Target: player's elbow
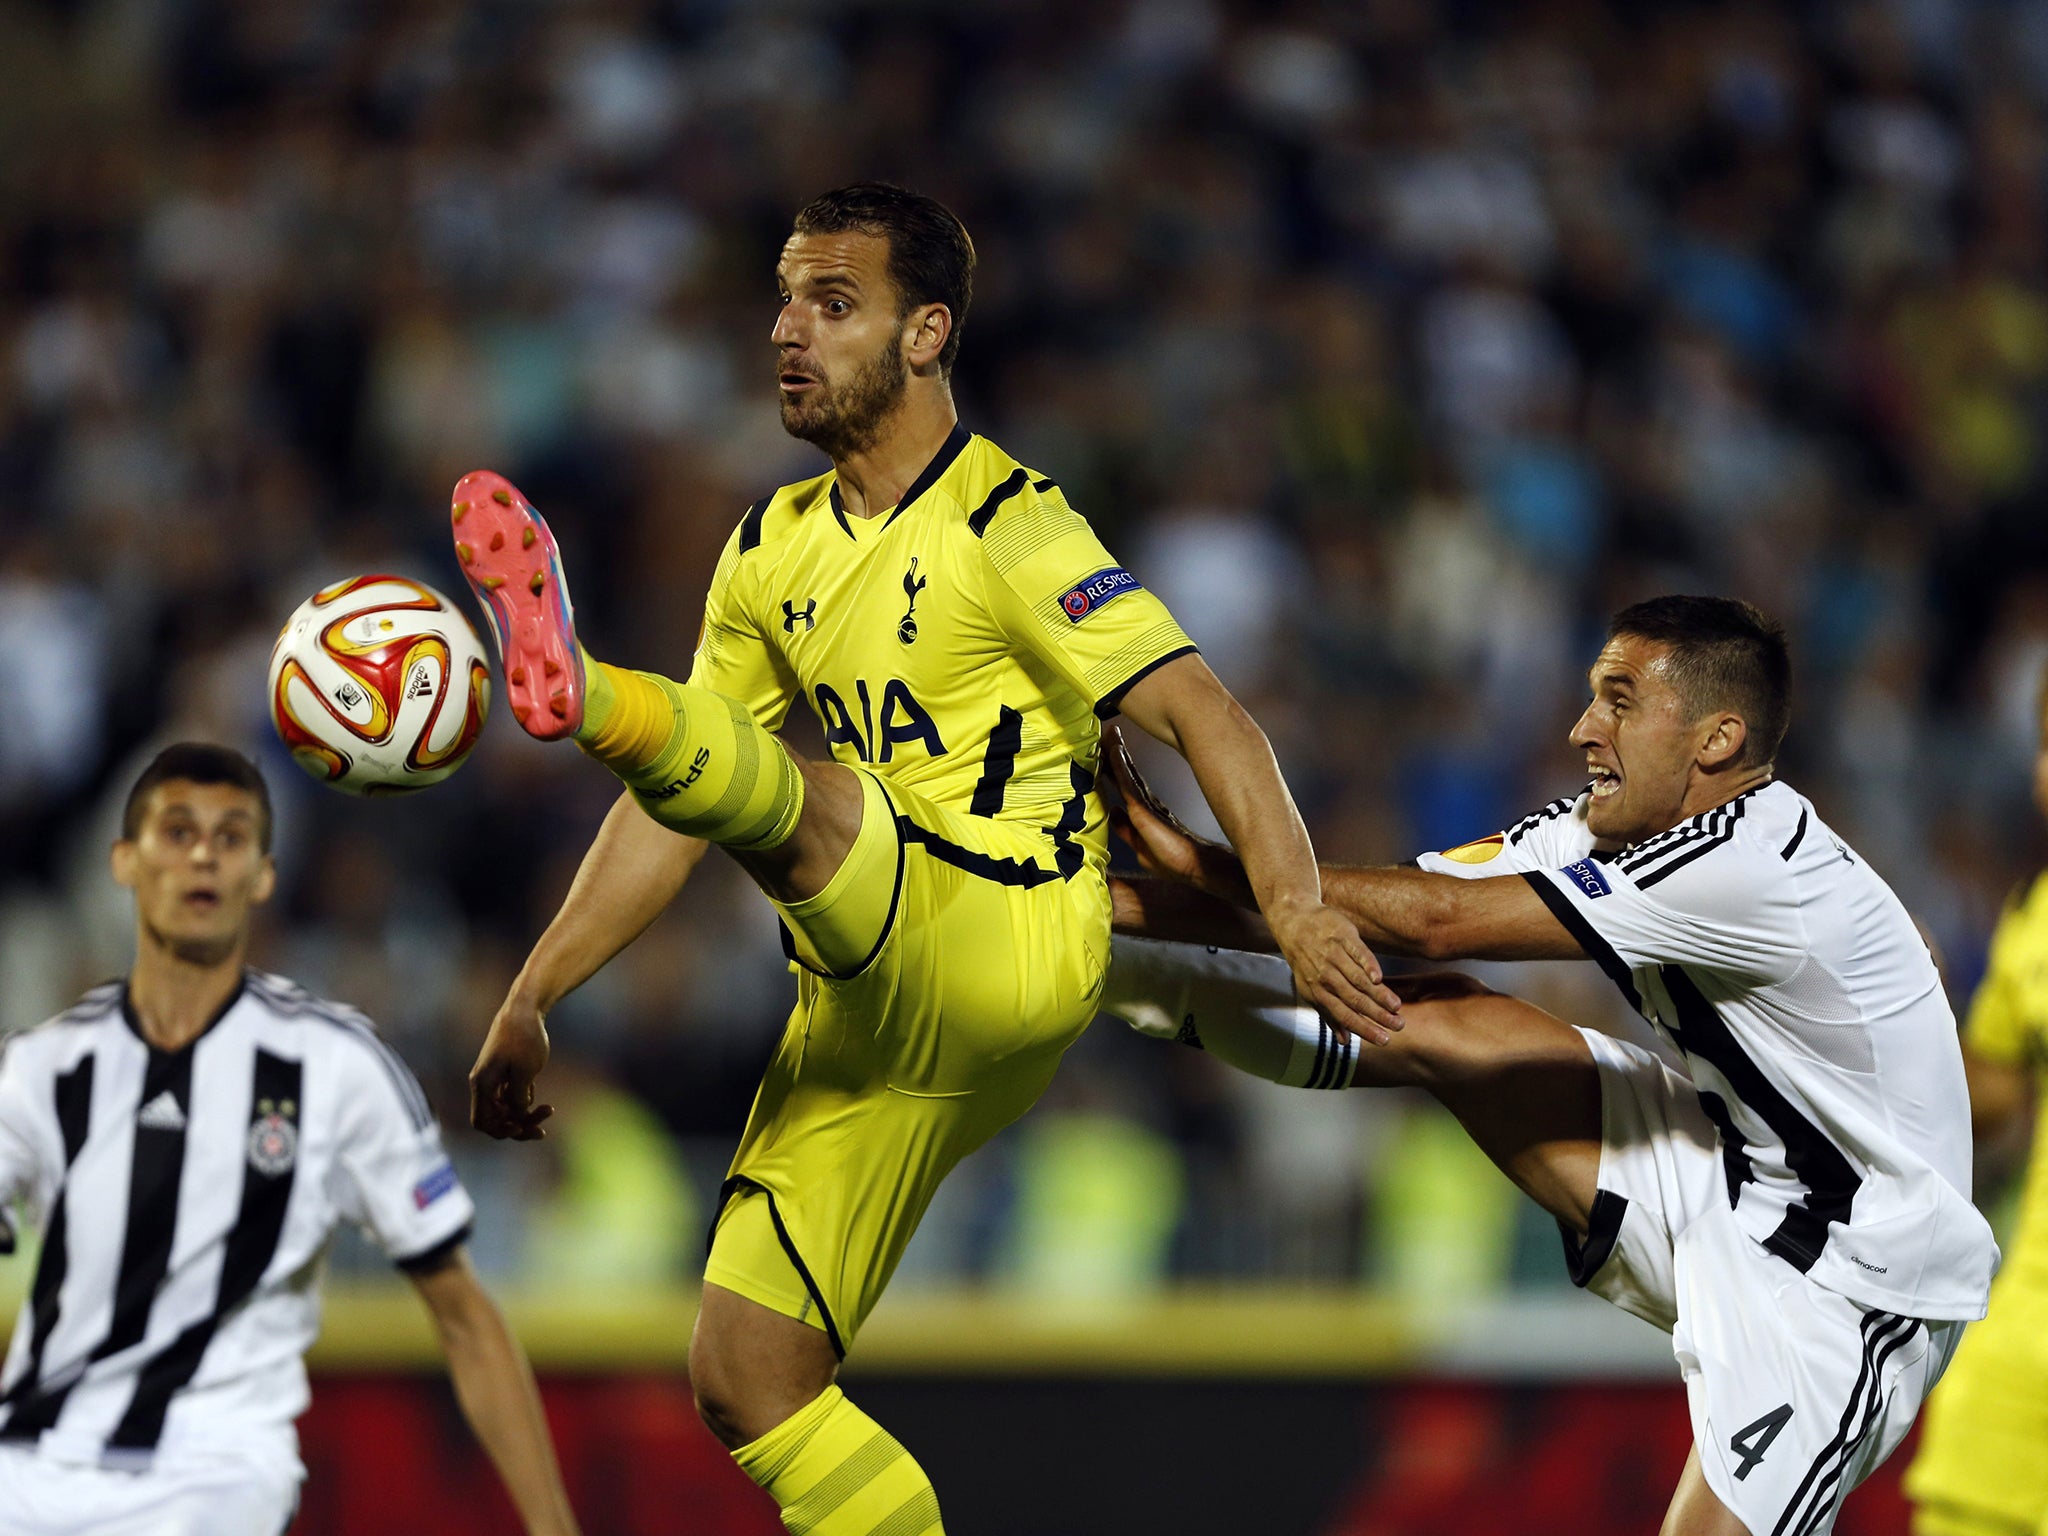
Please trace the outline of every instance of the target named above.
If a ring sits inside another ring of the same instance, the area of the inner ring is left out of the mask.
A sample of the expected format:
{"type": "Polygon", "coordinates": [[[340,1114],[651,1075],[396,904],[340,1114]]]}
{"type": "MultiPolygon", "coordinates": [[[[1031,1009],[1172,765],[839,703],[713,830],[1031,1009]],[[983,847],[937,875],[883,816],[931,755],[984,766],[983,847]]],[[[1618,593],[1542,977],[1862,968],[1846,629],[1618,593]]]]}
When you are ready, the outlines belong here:
{"type": "Polygon", "coordinates": [[[1415,903],[1403,938],[1410,953],[1419,958],[1437,962],[1468,958],[1469,951],[1457,904],[1448,893],[1431,891],[1415,903]]]}

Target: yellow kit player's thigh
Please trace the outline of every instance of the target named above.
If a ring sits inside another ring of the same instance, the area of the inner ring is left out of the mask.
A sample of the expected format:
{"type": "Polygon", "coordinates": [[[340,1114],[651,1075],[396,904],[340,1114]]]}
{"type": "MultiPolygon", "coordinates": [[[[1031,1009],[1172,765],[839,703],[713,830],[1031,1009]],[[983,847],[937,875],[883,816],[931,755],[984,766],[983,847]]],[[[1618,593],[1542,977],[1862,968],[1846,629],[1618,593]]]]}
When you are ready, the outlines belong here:
{"type": "Polygon", "coordinates": [[[1988,1317],[1967,1327],[1956,1355],[1923,1412],[1920,1446],[1903,1484],[1915,1507],[1913,1531],[1921,1536],[2048,1536],[2048,1294],[2036,1287],[2010,1284],[1994,1287],[1988,1317]]]}
{"type": "MultiPolygon", "coordinates": [[[[1044,836],[941,808],[866,776],[870,795],[854,853],[818,900],[784,907],[803,975],[798,1008],[768,1071],[733,1166],[734,1178],[769,1195],[785,1259],[842,1350],[878,1299],[941,1180],[958,1161],[1024,1112],[1043,1093],[1063,1053],[1095,1013],[1108,946],[1108,897],[1100,877],[1081,869],[1069,878],[1044,836]],[[860,963],[833,974],[831,961],[860,963]],[[887,841],[869,835],[886,824],[887,841]]],[[[731,1286],[795,1317],[802,1311],[786,1281],[731,1286]]],[[[756,1269],[778,1267],[750,1217],[756,1269]]],[[[724,1285],[722,1229],[707,1275],[724,1285]]]]}

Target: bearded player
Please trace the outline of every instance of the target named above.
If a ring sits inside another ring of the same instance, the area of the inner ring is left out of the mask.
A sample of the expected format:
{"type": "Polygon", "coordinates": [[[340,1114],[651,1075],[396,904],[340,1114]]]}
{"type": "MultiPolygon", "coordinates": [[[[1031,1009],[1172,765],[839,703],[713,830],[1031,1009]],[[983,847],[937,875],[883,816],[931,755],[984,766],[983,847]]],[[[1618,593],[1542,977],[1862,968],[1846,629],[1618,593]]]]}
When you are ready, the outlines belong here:
{"type": "Polygon", "coordinates": [[[959,425],[949,387],[975,256],[960,220],[929,197],[869,183],[825,194],[800,212],[776,271],[781,303],[773,332],[784,426],[830,458],[831,472],[782,489],[747,510],[718,562],[689,684],[597,663],[578,646],[553,538],[516,489],[483,471],[458,482],[453,509],[458,556],[492,623],[515,716],[540,739],[571,738],[626,783],[561,909],[514,982],[472,1073],[475,1124],[500,1138],[542,1134],[531,1086],[547,1055],[544,1013],[639,933],[677,893],[711,842],[726,847],[781,913],[800,998],[760,1089],[716,1218],[689,1369],[703,1417],[798,1533],[916,1535],[941,1529],[937,1498],[918,1463],[834,1386],[837,1370],[945,1173],[1039,1098],[1063,1052],[1096,1013],[1109,946],[1105,811],[1093,788],[1101,721],[1120,712],[1183,754],[1242,862],[1300,987],[1344,1026],[1384,1041],[1399,1009],[1353,925],[1322,904],[1312,848],[1262,732],[1219,683],[1166,608],[1110,556],[1054,483],[959,425]],[[821,720],[833,762],[806,762],[772,736],[798,698],[821,720]]]}

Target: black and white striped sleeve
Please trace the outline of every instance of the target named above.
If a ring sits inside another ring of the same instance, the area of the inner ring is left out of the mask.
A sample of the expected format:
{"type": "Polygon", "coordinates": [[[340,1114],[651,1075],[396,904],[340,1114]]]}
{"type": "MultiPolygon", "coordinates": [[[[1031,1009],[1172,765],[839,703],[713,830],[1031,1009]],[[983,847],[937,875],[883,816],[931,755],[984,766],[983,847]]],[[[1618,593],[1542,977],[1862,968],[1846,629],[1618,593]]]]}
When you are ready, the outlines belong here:
{"type": "Polygon", "coordinates": [[[1760,856],[1750,844],[1730,836],[1704,847],[1694,840],[1659,858],[1586,856],[1557,867],[1532,871],[1523,876],[1590,956],[1609,968],[1692,964],[1717,969],[1747,984],[1766,984],[1787,980],[1800,966],[1808,946],[1796,893],[1780,859],[1760,856]]]}
{"type": "Polygon", "coordinates": [[[382,1039],[367,1034],[338,1037],[330,1042],[337,1092],[343,1094],[337,1165],[342,1175],[341,1210],[359,1224],[401,1268],[429,1267],[469,1233],[475,1210],[446,1153],[438,1127],[410,1070],[382,1039]]]}
{"type": "Polygon", "coordinates": [[[1584,795],[1556,799],[1496,834],[1440,852],[1420,854],[1414,862],[1423,870],[1467,879],[1520,874],[1562,864],[1585,855],[1594,844],[1585,824],[1584,795]]]}

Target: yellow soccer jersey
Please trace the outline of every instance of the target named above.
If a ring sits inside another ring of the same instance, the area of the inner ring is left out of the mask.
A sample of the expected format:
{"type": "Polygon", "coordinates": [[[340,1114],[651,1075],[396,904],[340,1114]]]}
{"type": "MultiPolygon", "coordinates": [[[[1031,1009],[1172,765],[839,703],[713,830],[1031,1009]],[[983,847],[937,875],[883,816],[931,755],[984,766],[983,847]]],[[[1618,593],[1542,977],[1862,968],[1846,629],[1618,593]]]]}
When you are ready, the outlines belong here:
{"type": "Polygon", "coordinates": [[[1097,868],[1107,860],[1105,817],[1092,786],[1101,728],[1129,687],[1159,665],[1196,649],[1163,604],[1113,559],[1053,481],[1027,469],[986,439],[958,427],[894,509],[865,520],[845,513],[834,473],[786,487],[749,509],[720,557],[690,681],[743,702],[766,729],[778,730],[798,696],[817,714],[836,760],[865,766],[952,809],[1040,826],[1097,868]]]}
{"type": "MultiPolygon", "coordinates": [[[[2017,1066],[2048,1067],[2048,874],[2043,874],[2004,914],[1993,938],[1987,972],[1971,1003],[1963,1038],[1972,1051],[1989,1061],[2017,1066]]],[[[2020,1204],[2017,1228],[2004,1256],[2003,1279],[2048,1289],[2048,1127],[2037,1128],[2020,1204]]]]}

